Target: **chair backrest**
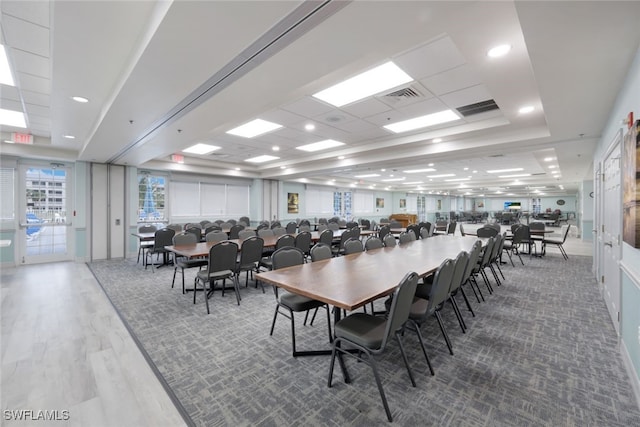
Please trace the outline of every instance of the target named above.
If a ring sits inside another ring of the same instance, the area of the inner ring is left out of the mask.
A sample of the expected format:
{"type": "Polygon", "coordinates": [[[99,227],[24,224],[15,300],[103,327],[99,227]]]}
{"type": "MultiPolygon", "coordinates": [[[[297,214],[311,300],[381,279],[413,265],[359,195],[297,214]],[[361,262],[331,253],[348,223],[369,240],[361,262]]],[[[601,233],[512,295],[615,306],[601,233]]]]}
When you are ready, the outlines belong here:
{"type": "Polygon", "coordinates": [[[330,246],[332,246],[331,245],[333,241],[333,231],[328,229],[325,229],[325,230],[321,232],[319,238],[319,242],[324,243],[330,246]]]}
{"type": "Polygon", "coordinates": [[[279,226],[277,227],[272,228],[272,232],[273,231],[275,236],[281,236],[287,234],[286,228],[279,226]]]}
{"type": "Polygon", "coordinates": [[[399,244],[405,244],[415,240],[415,235],[414,238],[411,237],[412,231],[408,232],[404,232],[400,233],[399,238],[399,244]]]}
{"type": "Polygon", "coordinates": [[[295,237],[291,235],[285,234],[281,236],[280,236],[276,242],[276,247],[275,245],[276,250],[285,247],[295,247],[295,237]]]}
{"type": "Polygon", "coordinates": [[[482,254],[481,260],[479,264],[480,267],[483,268],[489,264],[492,258],[491,257],[493,253],[494,243],[495,245],[495,239],[494,237],[490,237],[487,241],[486,245],[482,254]]]}
{"type": "Polygon", "coordinates": [[[414,271],[406,274],[394,291],[385,327],[385,332],[379,350],[384,349],[387,342],[393,333],[402,327],[408,320],[411,310],[411,306],[415,293],[419,277],[414,271]]]}
{"type": "Polygon", "coordinates": [[[263,238],[276,236],[273,230],[269,228],[264,228],[262,229],[258,229],[257,233],[259,237],[263,238]]]}
{"type": "Polygon", "coordinates": [[[365,249],[368,250],[378,249],[383,247],[384,246],[382,241],[379,237],[373,236],[371,236],[366,240],[365,245],[365,249]]]}
{"type": "Polygon", "coordinates": [[[389,218],[387,217],[382,217],[382,219],[381,217],[379,221],[380,223],[381,224],[389,224],[390,222],[389,218]]]}
{"type": "Polygon", "coordinates": [[[298,226],[297,223],[292,221],[292,222],[287,223],[286,227],[285,227],[287,235],[288,234],[294,234],[296,231],[298,226]]]}
{"type": "Polygon", "coordinates": [[[395,236],[394,236],[390,233],[388,233],[388,234],[384,236],[383,241],[385,247],[395,247],[397,242],[396,241],[395,236]]]}
{"type": "Polygon", "coordinates": [[[138,232],[141,233],[151,233],[157,231],[157,227],[153,225],[149,224],[144,224],[146,225],[142,225],[138,228],[138,232]]]}
{"type": "Polygon", "coordinates": [[[363,227],[364,230],[370,230],[371,228],[371,224],[370,220],[366,219],[362,219],[361,218],[360,223],[363,227]]]}
{"type": "Polygon", "coordinates": [[[326,224],[321,223],[317,226],[317,230],[320,232],[324,231],[328,229],[328,225],[326,224]]]}
{"type": "Polygon", "coordinates": [[[224,220],[219,219],[212,222],[216,223],[215,224],[219,225],[219,226],[225,222],[224,220]]]}
{"type": "Polygon", "coordinates": [[[450,259],[445,259],[440,265],[434,274],[434,277],[429,298],[426,312],[424,313],[424,317],[431,315],[436,311],[441,304],[447,300],[455,269],[455,262],[450,259]]]}
{"type": "Polygon", "coordinates": [[[298,227],[298,232],[309,231],[310,233],[311,229],[310,225],[304,224],[301,223],[298,227]]]}
{"type": "Polygon", "coordinates": [[[359,239],[360,237],[361,231],[359,227],[357,226],[349,229],[350,231],[350,236],[353,238],[359,239]]]}
{"type": "Polygon", "coordinates": [[[320,242],[316,244],[311,248],[310,253],[311,258],[312,262],[324,260],[332,258],[333,254],[329,245],[320,242]]]}
{"type": "Polygon", "coordinates": [[[530,222],[529,225],[530,230],[544,231],[546,227],[545,223],[541,221],[532,221],[534,222],[530,222]]]}
{"type": "Polygon", "coordinates": [[[274,220],[271,224],[271,226],[270,226],[272,229],[280,227],[282,227],[281,222],[277,220],[274,220]]]}
{"type": "Polygon", "coordinates": [[[212,223],[208,220],[203,220],[199,222],[201,223],[200,224],[202,229],[205,229],[212,223]]]}
{"type": "Polygon", "coordinates": [[[238,239],[239,237],[239,232],[245,228],[243,225],[235,224],[230,228],[229,235],[229,239],[238,239]]]}
{"type": "Polygon", "coordinates": [[[493,238],[495,239],[493,248],[492,249],[491,261],[496,261],[500,257],[502,253],[504,240],[504,236],[502,234],[498,234],[493,238]]]}
{"type": "Polygon", "coordinates": [[[205,239],[208,242],[219,242],[224,241],[228,239],[227,233],[224,232],[220,230],[216,230],[210,232],[206,234],[205,239]]]}
{"type": "Polygon", "coordinates": [[[455,234],[455,231],[457,223],[456,221],[451,221],[448,225],[447,230],[447,234],[455,234]]]}
{"type": "Polygon", "coordinates": [[[272,255],[273,270],[294,266],[297,265],[302,265],[304,262],[304,255],[300,249],[293,247],[283,247],[276,250],[272,255]]]}
{"type": "Polygon", "coordinates": [[[205,228],[205,235],[212,231],[220,231],[222,230],[218,225],[214,224],[212,224],[205,228]]]}
{"type": "Polygon", "coordinates": [[[479,258],[482,252],[482,242],[479,240],[477,240],[472,247],[471,251],[469,253],[469,259],[462,279],[462,283],[465,283],[470,277],[474,270],[478,264],[479,258]]]}
{"type": "Polygon", "coordinates": [[[328,222],[328,229],[335,231],[340,229],[340,227],[338,223],[334,222],[330,222],[329,224],[328,222]]]}
{"type": "Polygon", "coordinates": [[[256,232],[253,230],[247,230],[243,229],[238,232],[238,238],[241,240],[245,240],[250,238],[256,236],[256,232]]]}
{"type": "Polygon", "coordinates": [[[490,237],[495,237],[498,233],[499,232],[494,229],[496,228],[484,226],[479,228],[478,229],[476,233],[477,237],[483,237],[481,238],[490,237]]]}
{"type": "Polygon", "coordinates": [[[270,229],[270,227],[268,223],[264,222],[262,222],[255,228],[259,231],[265,229],[270,229]]]}
{"type": "Polygon", "coordinates": [[[165,228],[174,230],[174,232],[181,232],[183,231],[183,227],[179,224],[170,224],[165,228]]]}
{"type": "Polygon", "coordinates": [[[401,222],[395,220],[391,220],[390,224],[389,222],[389,227],[392,229],[396,229],[403,228],[402,223],[399,223],[401,222]]]}
{"type": "Polygon", "coordinates": [[[344,243],[349,239],[352,237],[350,230],[346,230],[341,234],[339,244],[339,249],[343,249],[344,247],[344,243]]]}
{"type": "Polygon", "coordinates": [[[195,244],[199,242],[199,240],[193,233],[183,232],[184,233],[175,234],[172,239],[173,244],[174,246],[195,244]]]}
{"type": "Polygon", "coordinates": [[[310,228],[310,221],[306,219],[302,219],[299,223],[298,226],[309,226],[310,228]]]}
{"type": "Polygon", "coordinates": [[[420,236],[422,239],[426,239],[426,238],[430,237],[430,231],[429,229],[425,227],[421,227],[420,230],[420,236]]]}
{"type": "Polygon", "coordinates": [[[319,218],[318,221],[319,224],[327,224],[328,222],[329,221],[325,218],[319,218]]]}
{"type": "Polygon", "coordinates": [[[384,241],[385,238],[387,234],[390,234],[390,227],[387,225],[385,225],[381,227],[378,233],[378,237],[384,241]]]}
{"type": "Polygon", "coordinates": [[[454,261],[454,272],[451,283],[450,288],[450,293],[456,292],[463,282],[463,278],[465,274],[468,263],[470,258],[470,254],[465,251],[461,251],[458,255],[454,261]]]}
{"type": "Polygon", "coordinates": [[[489,224],[485,224],[484,227],[487,227],[495,229],[499,234],[501,231],[501,225],[498,223],[487,223],[489,224]]]}
{"type": "Polygon", "coordinates": [[[186,223],[184,227],[185,231],[188,229],[196,227],[194,228],[197,228],[202,229],[202,225],[198,222],[199,223],[186,223]]]}
{"type": "Polygon", "coordinates": [[[514,244],[518,244],[524,242],[530,242],[531,240],[531,236],[529,226],[521,224],[514,232],[513,238],[513,242],[514,244]]]}
{"type": "Polygon", "coordinates": [[[176,232],[172,229],[164,228],[155,232],[154,239],[154,250],[158,249],[160,250],[164,249],[165,246],[169,246],[173,244],[172,239],[176,232]]]}
{"type": "Polygon", "coordinates": [[[238,246],[235,242],[227,241],[223,241],[215,244],[210,248],[208,263],[208,274],[226,270],[235,271],[236,267],[236,261],[238,253],[238,246]]]}
{"type": "Polygon", "coordinates": [[[462,236],[465,236],[466,235],[465,232],[463,225],[464,224],[460,224],[459,229],[462,236]]]}
{"type": "Polygon", "coordinates": [[[185,230],[185,233],[190,233],[197,237],[198,241],[202,240],[201,239],[202,233],[202,229],[198,227],[190,227],[185,230]]]}
{"type": "Polygon", "coordinates": [[[241,222],[245,223],[246,226],[249,226],[250,224],[250,218],[247,216],[242,216],[239,218],[239,222],[241,222]]]}
{"type": "Polygon", "coordinates": [[[421,237],[420,234],[420,227],[417,225],[419,224],[411,224],[407,226],[407,232],[412,231],[413,231],[415,238],[418,239],[421,237]]]}
{"type": "Polygon", "coordinates": [[[231,227],[235,224],[232,224],[228,222],[224,222],[218,225],[223,229],[231,229],[231,227]]]}
{"type": "Polygon", "coordinates": [[[256,263],[261,260],[264,246],[264,240],[261,238],[254,235],[243,241],[240,250],[240,265],[244,266],[252,263],[256,263]]]}
{"type": "Polygon", "coordinates": [[[347,221],[345,225],[347,229],[351,229],[355,227],[358,227],[358,223],[354,221],[349,221],[348,223],[347,221]]]}
{"type": "Polygon", "coordinates": [[[302,231],[295,236],[295,247],[296,247],[303,251],[303,253],[308,254],[310,250],[312,241],[312,234],[308,231],[302,231]]]}
{"type": "Polygon", "coordinates": [[[347,239],[344,244],[344,251],[345,255],[362,252],[364,251],[364,247],[361,241],[358,239],[352,237],[352,238],[347,239]]]}

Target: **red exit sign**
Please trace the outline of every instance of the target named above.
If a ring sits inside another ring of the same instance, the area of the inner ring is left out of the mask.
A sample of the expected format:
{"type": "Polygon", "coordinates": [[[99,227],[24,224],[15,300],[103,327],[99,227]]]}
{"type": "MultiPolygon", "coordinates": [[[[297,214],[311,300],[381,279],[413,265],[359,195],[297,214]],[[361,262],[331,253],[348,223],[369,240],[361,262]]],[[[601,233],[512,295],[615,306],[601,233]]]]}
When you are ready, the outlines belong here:
{"type": "Polygon", "coordinates": [[[15,132],[13,133],[12,134],[12,140],[14,143],[25,144],[33,144],[33,135],[31,134],[19,133],[15,132]]]}

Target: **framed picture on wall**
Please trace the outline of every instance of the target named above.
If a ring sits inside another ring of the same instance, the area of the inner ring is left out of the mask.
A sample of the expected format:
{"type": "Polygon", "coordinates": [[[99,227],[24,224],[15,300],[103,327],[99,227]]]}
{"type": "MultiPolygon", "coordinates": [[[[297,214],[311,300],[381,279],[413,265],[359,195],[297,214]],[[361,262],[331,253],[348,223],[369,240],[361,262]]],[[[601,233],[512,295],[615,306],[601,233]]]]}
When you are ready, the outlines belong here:
{"type": "Polygon", "coordinates": [[[299,194],[297,193],[288,193],[287,200],[287,212],[295,214],[299,213],[299,194]]]}
{"type": "Polygon", "coordinates": [[[376,198],[376,208],[384,208],[384,198],[376,198]]]}
{"type": "Polygon", "coordinates": [[[399,207],[402,208],[406,208],[406,199],[399,199],[399,207]]]}
{"type": "Polygon", "coordinates": [[[640,135],[638,131],[640,124],[640,120],[634,123],[629,129],[624,138],[623,145],[623,162],[622,166],[623,182],[623,241],[635,248],[640,248],[640,228],[637,223],[640,216],[640,135]]]}

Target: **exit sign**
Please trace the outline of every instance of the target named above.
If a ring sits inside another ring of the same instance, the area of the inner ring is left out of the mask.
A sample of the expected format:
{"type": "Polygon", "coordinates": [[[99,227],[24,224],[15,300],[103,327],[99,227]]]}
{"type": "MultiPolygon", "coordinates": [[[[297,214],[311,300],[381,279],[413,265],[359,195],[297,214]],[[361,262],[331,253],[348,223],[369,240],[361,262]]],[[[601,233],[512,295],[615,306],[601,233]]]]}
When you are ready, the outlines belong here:
{"type": "Polygon", "coordinates": [[[33,135],[31,134],[19,133],[15,132],[13,133],[12,134],[12,140],[14,143],[23,144],[33,144],[33,135]]]}

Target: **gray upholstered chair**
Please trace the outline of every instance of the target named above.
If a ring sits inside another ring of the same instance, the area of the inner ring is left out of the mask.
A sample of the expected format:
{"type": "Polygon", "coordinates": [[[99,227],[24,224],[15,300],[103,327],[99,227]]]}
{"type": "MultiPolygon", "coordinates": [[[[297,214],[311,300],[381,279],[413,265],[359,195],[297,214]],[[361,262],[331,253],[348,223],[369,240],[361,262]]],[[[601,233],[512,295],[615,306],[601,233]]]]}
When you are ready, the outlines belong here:
{"type": "Polygon", "coordinates": [[[212,231],[206,234],[205,239],[206,242],[220,242],[228,239],[228,234],[220,230],[215,230],[217,231],[212,231]]]}
{"type": "MultiPolygon", "coordinates": [[[[189,258],[176,256],[174,255],[174,271],[171,288],[174,288],[176,274],[179,267],[181,269],[182,281],[182,293],[185,294],[185,287],[184,270],[191,268],[200,268],[206,266],[208,262],[205,258],[189,258]]],[[[184,232],[179,234],[174,235],[172,239],[174,246],[187,245],[196,245],[199,241],[198,237],[192,233],[184,232]]]]}
{"type": "MultiPolygon", "coordinates": [[[[278,313],[290,319],[291,323],[292,353],[293,357],[300,355],[296,349],[295,329],[294,312],[307,312],[310,310],[321,307],[326,308],[329,341],[332,342],[332,335],[329,311],[327,304],[298,294],[286,292],[279,292],[277,287],[274,287],[277,303],[271,327],[270,336],[272,336],[275,326],[278,313]]],[[[304,254],[300,249],[293,247],[284,247],[275,251],[272,256],[273,269],[276,270],[283,268],[304,264],[304,254]]]]}
{"type": "Polygon", "coordinates": [[[287,224],[285,228],[287,234],[295,234],[298,226],[296,222],[292,221],[288,223],[287,224]]]}
{"type": "Polygon", "coordinates": [[[324,229],[326,230],[320,232],[319,238],[319,242],[324,243],[331,247],[331,246],[333,242],[333,231],[328,229],[324,229]]]}
{"type": "Polygon", "coordinates": [[[196,301],[196,286],[198,282],[202,282],[202,287],[206,302],[207,314],[210,314],[209,299],[213,294],[215,282],[222,280],[222,295],[224,296],[226,278],[232,281],[238,305],[240,305],[240,295],[236,272],[236,263],[238,252],[238,245],[230,241],[223,241],[213,245],[210,249],[207,268],[198,272],[195,279],[194,286],[194,305],[196,301]],[[209,289],[206,288],[208,283],[209,289]]]}
{"type": "Polygon", "coordinates": [[[169,251],[164,247],[173,245],[173,236],[175,235],[175,231],[171,229],[166,228],[155,231],[154,239],[154,243],[153,247],[147,249],[146,253],[145,264],[145,270],[149,264],[149,258],[151,258],[152,273],[154,272],[155,266],[152,259],[153,255],[159,256],[162,255],[164,260],[169,256],[169,251]]]}
{"type": "Polygon", "coordinates": [[[395,236],[394,236],[390,233],[384,236],[383,242],[385,247],[395,247],[397,243],[396,240],[395,236]]]}
{"type": "Polygon", "coordinates": [[[408,320],[418,278],[417,273],[407,273],[395,290],[387,317],[383,317],[362,313],[354,313],[336,323],[335,328],[335,337],[329,371],[328,387],[331,387],[335,360],[339,353],[352,356],[361,361],[370,365],[373,371],[376,382],[388,420],[392,422],[392,417],[379,375],[375,356],[382,354],[385,350],[390,339],[395,335],[412,385],[416,386],[414,378],[405,353],[401,338],[401,334],[408,320]],[[350,347],[355,347],[359,352],[353,354],[340,344],[346,344],[350,347]]]}
{"type": "Polygon", "coordinates": [[[253,230],[249,230],[243,229],[238,232],[238,236],[239,240],[243,240],[243,241],[256,236],[256,232],[253,230]]]}
{"type": "Polygon", "coordinates": [[[239,239],[239,232],[245,228],[243,225],[235,224],[230,228],[229,235],[229,239],[239,239]]]}
{"type": "Polygon", "coordinates": [[[295,246],[303,251],[305,255],[305,259],[309,255],[311,247],[312,239],[311,232],[307,231],[302,231],[295,236],[295,246]]]}
{"type": "Polygon", "coordinates": [[[366,240],[365,245],[365,249],[368,250],[378,249],[384,247],[382,240],[378,237],[374,236],[371,236],[366,240]]]}
{"type": "Polygon", "coordinates": [[[542,242],[543,247],[541,251],[545,253],[547,245],[555,245],[560,251],[564,259],[568,261],[568,255],[563,247],[563,245],[566,241],[569,231],[571,224],[567,224],[564,231],[562,240],[553,239],[549,239],[545,238],[542,242]]]}
{"type": "MultiPolygon", "coordinates": [[[[246,274],[245,287],[248,286],[249,275],[256,271],[258,273],[259,263],[262,258],[263,249],[264,243],[263,239],[254,235],[243,241],[240,250],[240,257],[236,265],[235,272],[238,282],[240,273],[244,271],[246,274]]],[[[257,286],[257,280],[256,282],[256,288],[257,286]]],[[[263,288],[263,294],[264,292],[264,286],[263,288]]]]}
{"type": "MultiPolygon", "coordinates": [[[[143,259],[143,264],[145,261],[145,250],[152,248],[154,244],[154,240],[148,240],[142,241],[142,239],[139,243],[139,248],[137,258],[137,263],[139,263],[141,254],[143,259]]],[[[157,231],[157,227],[149,224],[144,224],[146,225],[141,225],[138,229],[138,233],[154,233],[157,231]]]]}
{"type": "Polygon", "coordinates": [[[324,243],[320,242],[312,247],[310,251],[310,255],[312,262],[314,262],[329,259],[333,257],[332,251],[330,246],[324,243]]]}
{"type": "Polygon", "coordinates": [[[358,239],[352,237],[352,238],[347,239],[344,244],[344,255],[348,255],[356,253],[363,252],[364,251],[364,247],[361,241],[358,239]]]}

